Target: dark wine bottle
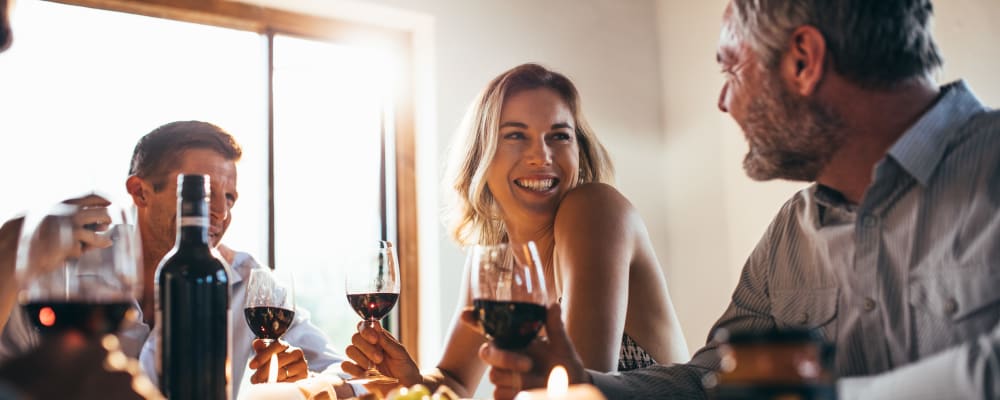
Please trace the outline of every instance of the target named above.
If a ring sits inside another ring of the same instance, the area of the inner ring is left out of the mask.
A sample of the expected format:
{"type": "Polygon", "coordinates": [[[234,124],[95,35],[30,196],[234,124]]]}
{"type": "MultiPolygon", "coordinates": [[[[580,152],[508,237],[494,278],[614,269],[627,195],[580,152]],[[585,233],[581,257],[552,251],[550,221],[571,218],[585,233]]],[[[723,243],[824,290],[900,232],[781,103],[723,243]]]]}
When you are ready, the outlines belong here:
{"type": "Polygon", "coordinates": [[[231,394],[230,377],[230,290],[229,267],[209,244],[209,177],[204,175],[178,175],[177,237],[173,249],[168,252],[158,266],[156,277],[157,295],[156,326],[160,331],[160,349],[158,363],[161,390],[169,399],[229,399],[231,394]]]}

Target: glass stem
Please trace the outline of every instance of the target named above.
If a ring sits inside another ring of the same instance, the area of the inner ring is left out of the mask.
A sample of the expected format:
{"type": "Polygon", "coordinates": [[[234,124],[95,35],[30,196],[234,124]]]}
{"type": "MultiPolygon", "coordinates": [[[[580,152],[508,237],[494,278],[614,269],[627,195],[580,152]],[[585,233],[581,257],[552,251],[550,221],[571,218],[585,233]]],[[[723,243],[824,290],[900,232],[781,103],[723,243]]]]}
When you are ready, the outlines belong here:
{"type": "MultiPolygon", "coordinates": [[[[369,359],[369,365],[368,370],[366,374],[369,376],[380,376],[381,374],[377,369],[377,364],[369,359]]],[[[378,331],[380,328],[376,327],[377,321],[375,320],[368,320],[369,327],[378,331]]]]}

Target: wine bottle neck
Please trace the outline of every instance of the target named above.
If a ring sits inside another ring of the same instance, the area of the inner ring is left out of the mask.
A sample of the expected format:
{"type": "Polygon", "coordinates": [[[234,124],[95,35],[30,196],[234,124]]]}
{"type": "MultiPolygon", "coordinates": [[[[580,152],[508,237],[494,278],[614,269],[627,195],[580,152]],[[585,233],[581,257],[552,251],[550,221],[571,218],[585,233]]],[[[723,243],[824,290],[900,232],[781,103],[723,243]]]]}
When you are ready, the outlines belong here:
{"type": "Polygon", "coordinates": [[[176,246],[181,248],[186,247],[204,247],[209,245],[209,222],[208,203],[206,198],[182,198],[178,198],[177,227],[177,235],[176,246]]]}

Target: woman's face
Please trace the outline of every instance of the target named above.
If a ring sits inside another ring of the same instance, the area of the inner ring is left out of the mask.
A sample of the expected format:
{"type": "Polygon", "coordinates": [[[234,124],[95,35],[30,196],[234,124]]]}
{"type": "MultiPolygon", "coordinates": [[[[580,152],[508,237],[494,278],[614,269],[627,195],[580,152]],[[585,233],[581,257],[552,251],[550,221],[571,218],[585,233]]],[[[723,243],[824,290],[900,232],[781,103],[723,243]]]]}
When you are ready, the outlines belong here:
{"type": "Polygon", "coordinates": [[[553,217],[562,198],[575,184],[578,178],[579,162],[579,148],[576,136],[576,124],[570,109],[557,92],[547,88],[538,88],[514,93],[505,100],[502,106],[496,152],[486,174],[486,183],[508,222],[522,218],[553,217]]]}

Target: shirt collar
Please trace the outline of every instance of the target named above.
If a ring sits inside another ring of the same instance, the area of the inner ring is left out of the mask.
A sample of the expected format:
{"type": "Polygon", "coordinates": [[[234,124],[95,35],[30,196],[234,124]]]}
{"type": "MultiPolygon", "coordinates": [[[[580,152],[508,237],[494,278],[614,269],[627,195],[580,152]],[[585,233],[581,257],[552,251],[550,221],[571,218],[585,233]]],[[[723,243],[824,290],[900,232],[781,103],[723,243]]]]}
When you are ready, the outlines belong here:
{"type": "Polygon", "coordinates": [[[944,155],[948,143],[961,126],[973,115],[986,109],[962,79],[942,87],[940,98],[932,108],[927,112],[893,144],[888,153],[896,162],[922,185],[926,186],[932,174],[944,155]]]}
{"type": "Polygon", "coordinates": [[[252,268],[252,257],[247,253],[238,251],[234,253],[232,265],[230,266],[232,271],[232,285],[240,282],[247,278],[252,268]]]}

